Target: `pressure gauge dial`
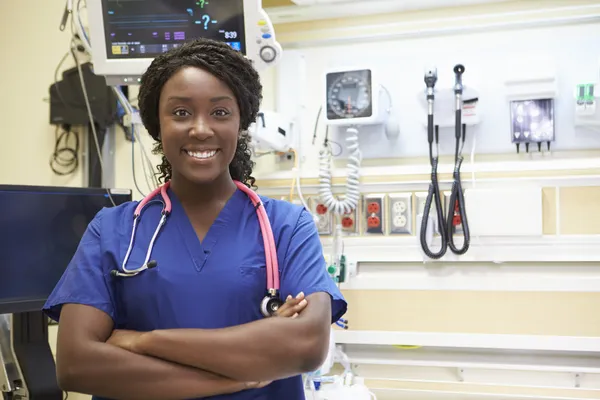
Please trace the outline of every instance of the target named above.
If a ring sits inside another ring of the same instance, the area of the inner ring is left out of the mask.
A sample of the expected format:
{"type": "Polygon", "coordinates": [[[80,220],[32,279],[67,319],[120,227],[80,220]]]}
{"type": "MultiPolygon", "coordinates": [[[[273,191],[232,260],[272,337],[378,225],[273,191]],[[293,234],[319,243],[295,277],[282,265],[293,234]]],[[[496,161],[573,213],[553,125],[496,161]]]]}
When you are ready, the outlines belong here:
{"type": "Polygon", "coordinates": [[[328,73],[326,77],[327,91],[327,119],[332,120],[362,118],[371,117],[373,111],[372,102],[372,93],[371,70],[356,70],[354,71],[345,71],[328,73]]]}

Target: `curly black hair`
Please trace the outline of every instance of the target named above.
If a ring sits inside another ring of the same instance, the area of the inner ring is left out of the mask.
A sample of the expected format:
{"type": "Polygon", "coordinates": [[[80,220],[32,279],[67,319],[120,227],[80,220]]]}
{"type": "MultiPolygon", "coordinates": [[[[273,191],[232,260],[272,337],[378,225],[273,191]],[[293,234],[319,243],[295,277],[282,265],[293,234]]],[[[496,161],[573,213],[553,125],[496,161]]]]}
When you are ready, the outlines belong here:
{"type": "Polygon", "coordinates": [[[153,154],[162,154],[162,162],[157,167],[159,180],[165,182],[171,179],[172,175],[171,166],[164,154],[160,138],[159,105],[160,94],[165,83],[177,72],[182,68],[190,66],[200,68],[212,74],[225,83],[235,95],[240,112],[240,133],[234,158],[229,166],[229,170],[232,178],[241,182],[254,189],[255,178],[251,176],[255,164],[251,159],[249,127],[256,120],[262,98],[262,87],[259,75],[249,60],[225,43],[203,38],[200,38],[186,43],[156,57],[141,78],[141,84],[138,96],[138,104],[142,121],[149,134],[156,142],[153,150],[153,154]]]}

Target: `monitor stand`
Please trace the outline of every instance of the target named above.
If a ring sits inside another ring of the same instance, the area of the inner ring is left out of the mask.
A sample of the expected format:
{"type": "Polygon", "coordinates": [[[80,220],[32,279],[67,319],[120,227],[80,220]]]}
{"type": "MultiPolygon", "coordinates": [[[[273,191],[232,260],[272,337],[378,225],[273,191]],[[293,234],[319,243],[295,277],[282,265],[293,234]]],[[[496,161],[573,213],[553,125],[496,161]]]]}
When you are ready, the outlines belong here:
{"type": "Polygon", "coordinates": [[[4,399],[19,400],[62,400],[64,392],[57,386],[55,364],[48,339],[48,319],[41,311],[0,315],[0,365],[0,389],[3,393],[4,399]]]}

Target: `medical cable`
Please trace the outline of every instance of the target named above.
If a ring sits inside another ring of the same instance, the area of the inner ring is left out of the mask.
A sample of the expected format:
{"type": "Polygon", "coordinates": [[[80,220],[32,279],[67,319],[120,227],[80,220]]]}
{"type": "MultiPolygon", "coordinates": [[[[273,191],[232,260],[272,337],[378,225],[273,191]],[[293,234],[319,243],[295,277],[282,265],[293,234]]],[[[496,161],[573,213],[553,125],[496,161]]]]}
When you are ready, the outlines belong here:
{"type": "Polygon", "coordinates": [[[431,181],[423,212],[423,216],[420,231],[420,243],[423,251],[429,258],[436,259],[443,257],[447,250],[447,239],[444,216],[439,187],[437,173],[439,150],[439,126],[434,125],[434,91],[437,80],[437,68],[431,68],[426,71],[424,79],[426,84],[426,95],[428,107],[428,114],[427,129],[429,149],[429,155],[431,167],[431,181]],[[441,240],[441,249],[437,252],[433,252],[429,247],[427,240],[427,231],[428,223],[432,202],[434,202],[437,215],[437,219],[441,240]],[[434,128],[435,130],[436,155],[433,154],[434,128]]]}
{"type": "MultiPolygon", "coordinates": [[[[135,138],[132,134],[131,147],[131,160],[132,174],[134,185],[139,194],[143,197],[142,198],[146,196],[146,194],[141,190],[137,181],[137,179],[135,167],[135,138]]],[[[146,164],[142,163],[142,167],[146,164]]],[[[133,125],[132,127],[132,131],[134,129],[133,125]]],[[[144,173],[145,175],[145,171],[144,169],[144,173]]]]}
{"type": "Polygon", "coordinates": [[[300,143],[297,150],[293,149],[295,160],[295,165],[293,171],[295,173],[296,187],[297,194],[300,201],[303,206],[307,212],[312,213],[306,201],[302,192],[301,185],[301,176],[302,154],[301,149],[302,151],[302,146],[300,143]]]}
{"type": "MultiPolygon", "coordinates": [[[[93,116],[85,82],[81,65],[75,51],[78,50],[75,40],[78,36],[73,31],[74,26],[78,25],[75,20],[71,11],[72,16],[71,21],[71,27],[72,37],[70,47],[70,52],[75,62],[77,69],[86,108],[89,120],[90,129],[91,129],[99,164],[101,170],[104,170],[103,160],[93,116]]],[[[106,190],[107,196],[114,207],[116,205],[108,187],[106,190]]],[[[56,80],[58,70],[66,58],[64,56],[55,72],[55,78],[56,80]]],[[[83,33],[78,32],[79,38],[83,41],[87,40],[83,37],[83,33]]],[[[79,9],[79,1],[77,7],[79,9]]],[[[78,19],[80,23],[82,21],[78,19]]]]}
{"type": "MultiPolygon", "coordinates": [[[[104,170],[103,158],[95,125],[95,123],[89,99],[81,65],[75,53],[75,48],[71,47],[71,52],[75,61],[82,90],[89,120],[90,129],[91,129],[99,164],[102,171],[104,170]]],[[[116,206],[109,189],[107,187],[106,192],[108,197],[112,205],[116,206]]]]}
{"type": "Polygon", "coordinates": [[[453,183],[449,200],[446,226],[447,232],[448,246],[453,253],[459,255],[465,254],[468,251],[470,243],[470,235],[462,186],[460,169],[463,161],[462,151],[464,147],[466,134],[466,124],[462,124],[462,98],[463,92],[462,75],[465,70],[463,65],[458,64],[454,67],[455,79],[455,84],[454,88],[455,96],[455,164],[453,174],[453,183]],[[458,248],[454,242],[454,231],[459,221],[462,226],[464,238],[462,247],[458,248]]]}
{"type": "MultiPolygon", "coordinates": [[[[83,78],[81,65],[75,53],[75,49],[87,52],[91,57],[92,49],[88,37],[82,22],[80,11],[84,8],[88,8],[84,1],[78,0],[76,7],[73,7],[72,1],[68,1],[65,10],[71,17],[71,22],[70,26],[72,35],[70,52],[73,57],[77,67],[85,103],[90,121],[90,126],[99,162],[100,169],[104,171],[103,159],[101,155],[101,150],[99,145],[99,141],[91,111],[91,107],[84,78],[83,78]],[[76,39],[80,44],[76,45],[76,39]],[[78,49],[79,45],[83,49],[78,49]]],[[[122,92],[119,87],[111,87],[114,91],[126,112],[129,116],[133,116],[133,108],[122,92]]],[[[151,163],[138,134],[137,133],[138,142],[140,146],[142,154],[142,158],[145,159],[152,171],[151,163]]],[[[55,81],[58,79],[58,71],[66,58],[66,54],[55,70],[55,81]]],[[[116,204],[107,188],[107,195],[113,206],[116,204]]],[[[67,19],[63,19],[60,29],[63,30],[67,19]]],[[[156,188],[158,183],[153,175],[156,188]]],[[[144,171],[145,177],[147,181],[147,173],[144,171]]],[[[61,99],[60,93],[57,93],[61,99]]],[[[55,82],[55,87],[58,88],[55,82]]]]}
{"type": "Polygon", "coordinates": [[[80,140],[77,132],[73,131],[71,127],[67,125],[59,126],[57,124],[55,131],[55,146],[49,162],[51,170],[57,175],[62,176],[70,175],[76,171],[79,165],[79,156],[80,140]],[[68,169],[65,171],[61,171],[55,167],[66,168],[68,169]],[[72,146],[68,145],[71,138],[74,143],[72,146]]]}
{"type": "Polygon", "coordinates": [[[319,174],[319,195],[323,203],[329,210],[335,214],[341,215],[349,213],[357,208],[360,196],[359,177],[362,158],[359,146],[358,130],[352,126],[346,129],[346,136],[347,148],[350,153],[347,168],[346,191],[343,201],[336,199],[332,192],[332,175],[331,171],[332,153],[328,145],[324,144],[319,156],[320,165],[319,174]]]}
{"type": "Polygon", "coordinates": [[[152,174],[153,166],[138,130],[134,129],[136,124],[133,122],[134,114],[138,113],[133,107],[122,91],[120,87],[113,86],[112,88],[119,101],[125,110],[126,115],[129,117],[132,128],[132,146],[134,146],[134,141],[136,141],[140,148],[140,153],[142,157],[142,168],[144,173],[144,177],[149,188],[152,190],[160,185],[155,175],[152,174]],[[152,183],[149,182],[148,177],[149,176],[151,177],[152,183]]]}

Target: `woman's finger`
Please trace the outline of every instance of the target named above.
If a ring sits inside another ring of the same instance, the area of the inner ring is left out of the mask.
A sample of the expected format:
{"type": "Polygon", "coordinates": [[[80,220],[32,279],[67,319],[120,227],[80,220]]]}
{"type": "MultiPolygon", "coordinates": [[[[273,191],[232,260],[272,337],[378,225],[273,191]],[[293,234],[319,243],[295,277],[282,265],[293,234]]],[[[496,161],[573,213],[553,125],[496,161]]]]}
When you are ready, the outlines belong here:
{"type": "Polygon", "coordinates": [[[304,310],[307,305],[307,301],[308,300],[304,299],[297,304],[296,305],[291,307],[291,311],[294,313],[299,313],[304,310]]]}
{"type": "Polygon", "coordinates": [[[290,296],[288,296],[285,303],[280,306],[277,311],[277,314],[280,315],[288,310],[288,309],[293,305],[289,302],[294,299],[290,296]]]}
{"type": "Polygon", "coordinates": [[[299,304],[307,301],[304,299],[304,295],[301,291],[294,299],[290,296],[286,297],[286,301],[277,311],[277,315],[281,317],[292,317],[296,313],[303,310],[305,307],[305,305],[298,307],[299,304]]]}

